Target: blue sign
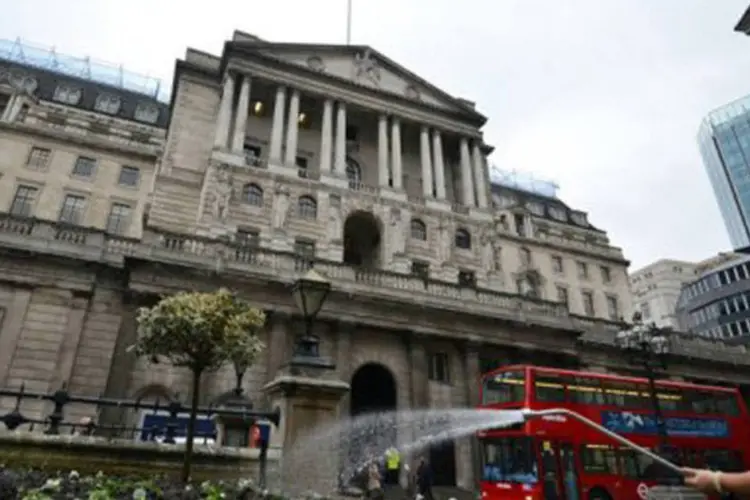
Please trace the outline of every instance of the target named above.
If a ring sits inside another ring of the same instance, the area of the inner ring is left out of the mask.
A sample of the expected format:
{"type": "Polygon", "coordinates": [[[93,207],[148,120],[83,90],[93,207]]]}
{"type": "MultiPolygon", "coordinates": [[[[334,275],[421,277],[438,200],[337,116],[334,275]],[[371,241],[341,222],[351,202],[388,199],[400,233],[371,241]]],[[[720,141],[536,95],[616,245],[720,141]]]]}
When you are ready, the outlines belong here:
{"type": "MultiPolygon", "coordinates": [[[[682,437],[729,438],[729,428],[726,420],[713,418],[697,418],[665,417],[664,422],[668,436],[682,437]]],[[[629,412],[609,411],[602,411],[601,416],[604,427],[612,431],[623,434],[658,434],[658,428],[654,415],[629,412]]]]}
{"type": "MultiPolygon", "coordinates": [[[[170,422],[169,414],[165,413],[145,413],[143,417],[142,427],[140,439],[144,441],[160,441],[165,437],[168,422],[176,424],[175,433],[175,438],[179,442],[186,437],[189,420],[189,415],[178,415],[175,422],[170,422]]],[[[215,423],[211,418],[204,415],[198,415],[196,419],[195,428],[196,441],[201,442],[205,439],[213,439],[216,431],[215,423]]]]}

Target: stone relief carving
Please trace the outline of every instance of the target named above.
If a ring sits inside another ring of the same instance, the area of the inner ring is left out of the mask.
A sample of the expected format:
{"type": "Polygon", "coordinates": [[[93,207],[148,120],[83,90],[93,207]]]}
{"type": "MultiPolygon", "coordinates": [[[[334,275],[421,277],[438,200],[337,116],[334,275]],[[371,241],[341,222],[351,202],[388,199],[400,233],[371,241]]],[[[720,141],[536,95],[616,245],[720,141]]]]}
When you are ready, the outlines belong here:
{"type": "Polygon", "coordinates": [[[341,199],[339,195],[331,194],[329,198],[329,217],[328,232],[329,240],[337,242],[343,240],[342,214],[341,207],[341,199]]]}
{"type": "Polygon", "coordinates": [[[290,192],[288,188],[281,183],[277,183],[274,190],[273,209],[273,213],[272,220],[274,229],[282,229],[285,225],[290,205],[290,192]]]}
{"type": "Polygon", "coordinates": [[[446,220],[442,220],[438,228],[438,246],[437,250],[438,262],[445,264],[451,260],[454,241],[454,234],[452,224],[446,220]]]}
{"type": "Polygon", "coordinates": [[[406,230],[404,226],[404,218],[399,208],[392,208],[390,211],[390,217],[389,221],[390,225],[389,229],[391,234],[388,237],[390,245],[390,250],[389,255],[392,260],[394,255],[403,255],[406,250],[406,230]]]}
{"type": "Polygon", "coordinates": [[[233,177],[231,171],[231,167],[225,164],[221,164],[214,168],[214,178],[213,189],[214,200],[213,215],[218,220],[224,222],[228,216],[229,208],[233,195],[233,177]]]}
{"type": "Polygon", "coordinates": [[[406,96],[407,97],[411,99],[417,100],[421,100],[421,94],[417,87],[411,84],[405,88],[404,92],[406,96]]]}
{"type": "Polygon", "coordinates": [[[310,69],[320,72],[325,72],[326,68],[325,64],[322,58],[316,55],[312,55],[307,60],[307,64],[310,69]]]}
{"type": "Polygon", "coordinates": [[[6,68],[0,68],[0,83],[7,83],[17,90],[30,94],[33,94],[38,85],[37,79],[32,76],[22,72],[12,71],[6,68]]]}
{"type": "Polygon", "coordinates": [[[377,86],[380,82],[381,76],[380,68],[374,58],[371,50],[367,49],[362,53],[357,54],[354,59],[355,79],[366,79],[377,86]]]}

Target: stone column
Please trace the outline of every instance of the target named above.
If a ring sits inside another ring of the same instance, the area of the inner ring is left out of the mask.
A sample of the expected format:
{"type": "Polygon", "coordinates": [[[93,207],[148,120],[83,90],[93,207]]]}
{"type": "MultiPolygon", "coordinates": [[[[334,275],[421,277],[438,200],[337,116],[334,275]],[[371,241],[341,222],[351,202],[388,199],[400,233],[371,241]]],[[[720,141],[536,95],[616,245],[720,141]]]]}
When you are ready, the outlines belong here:
{"type": "Polygon", "coordinates": [[[215,148],[223,149],[227,147],[228,143],[234,92],[234,75],[228,74],[224,82],[222,96],[216,125],[217,127],[214,145],[215,148]]]}
{"type": "Polygon", "coordinates": [[[249,75],[243,75],[235,116],[235,124],[232,142],[232,152],[236,154],[242,154],[244,149],[244,145],[246,133],[247,120],[249,111],[249,106],[251,86],[251,79],[249,75]]]}
{"type": "Polygon", "coordinates": [[[402,155],[400,120],[393,116],[391,126],[391,165],[393,181],[393,188],[397,190],[403,189],[402,155]]]}
{"type": "Polygon", "coordinates": [[[420,141],[422,174],[423,196],[427,199],[433,198],[433,184],[431,158],[429,132],[428,127],[423,126],[421,130],[420,141]]]}
{"type": "Polygon", "coordinates": [[[484,157],[481,151],[480,146],[478,141],[475,141],[473,148],[473,156],[474,178],[477,200],[477,206],[483,209],[487,209],[487,187],[485,179],[485,164],[484,157]]]}
{"type": "MultiPolygon", "coordinates": [[[[479,351],[481,346],[472,342],[467,342],[464,347],[464,372],[466,384],[466,403],[469,408],[476,408],[480,401],[479,378],[481,376],[479,358],[479,351]]],[[[471,458],[469,467],[464,467],[463,474],[470,484],[463,485],[468,488],[475,487],[477,479],[481,477],[479,468],[481,463],[480,450],[476,436],[472,436],[461,444],[470,448],[467,451],[471,458]]]]}
{"type": "Polygon", "coordinates": [[[330,173],[331,169],[332,151],[333,109],[333,102],[329,99],[325,99],[323,106],[322,124],[321,131],[320,160],[320,170],[321,174],[330,173]]]}
{"type": "Polygon", "coordinates": [[[270,149],[269,160],[279,164],[282,160],[282,146],[284,126],[284,116],[286,96],[286,89],[282,86],[278,86],[276,93],[270,143],[270,149]]]}
{"type": "Polygon", "coordinates": [[[336,131],[335,148],[334,172],[340,175],[344,175],[346,170],[346,105],[339,101],[337,104],[336,131]]]}
{"type": "Polygon", "coordinates": [[[383,114],[379,116],[378,127],[378,175],[379,185],[382,187],[388,187],[389,174],[388,157],[388,127],[387,116],[383,114]]]}
{"type": "Polygon", "coordinates": [[[290,167],[296,167],[296,161],[298,140],[299,120],[300,94],[298,90],[293,90],[290,99],[288,114],[286,146],[286,153],[285,164],[290,167]]]}
{"type": "Polygon", "coordinates": [[[432,130],[433,148],[434,170],[436,189],[437,200],[446,200],[445,170],[441,133],[437,130],[432,130]]]}
{"type": "Polygon", "coordinates": [[[462,137],[460,140],[461,179],[462,183],[462,201],[465,206],[474,206],[476,205],[474,196],[472,166],[468,138],[462,137]]]}

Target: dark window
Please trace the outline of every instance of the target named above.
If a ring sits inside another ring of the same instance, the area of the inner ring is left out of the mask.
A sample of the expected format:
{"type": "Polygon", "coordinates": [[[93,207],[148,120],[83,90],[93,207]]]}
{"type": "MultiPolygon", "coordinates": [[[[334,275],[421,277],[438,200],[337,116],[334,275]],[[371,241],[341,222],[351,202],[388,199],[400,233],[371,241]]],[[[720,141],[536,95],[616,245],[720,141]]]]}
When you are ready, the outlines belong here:
{"type": "Polygon", "coordinates": [[[421,220],[416,218],[411,220],[411,238],[422,241],[426,241],[427,237],[427,232],[425,223],[421,220]]]}
{"type": "Polygon", "coordinates": [[[458,229],[455,234],[455,247],[463,249],[471,249],[471,235],[467,230],[463,229],[458,229]]]}
{"type": "Polygon", "coordinates": [[[235,235],[235,241],[238,246],[245,248],[253,248],[258,247],[259,243],[259,232],[252,230],[240,230],[238,229],[235,235]]]}
{"type": "Polygon", "coordinates": [[[566,398],[565,393],[565,386],[562,377],[555,375],[540,373],[535,373],[534,377],[535,397],[537,401],[544,402],[564,402],[566,398]]]}
{"type": "Polygon", "coordinates": [[[83,156],[79,156],[76,160],[72,172],[73,175],[81,177],[92,177],[94,173],[97,164],[96,159],[91,158],[83,156]]]}
{"type": "Polygon", "coordinates": [[[251,166],[259,166],[261,163],[261,147],[255,145],[249,144],[245,144],[243,148],[246,163],[251,166]]]}
{"type": "Polygon", "coordinates": [[[296,165],[298,170],[298,177],[303,178],[308,178],[309,174],[308,167],[308,159],[305,157],[297,156],[295,160],[296,165]]]}
{"type": "Polygon", "coordinates": [[[532,439],[528,437],[509,437],[507,438],[487,438],[481,440],[482,462],[482,477],[483,481],[516,483],[523,484],[536,484],[538,480],[536,457],[532,439]]]}
{"type": "Polygon", "coordinates": [[[474,272],[465,270],[460,270],[458,274],[458,282],[459,286],[469,288],[476,288],[476,276],[474,272]]]}
{"type": "Polygon", "coordinates": [[[429,356],[429,379],[434,381],[445,382],[449,382],[450,378],[449,373],[449,363],[448,354],[441,352],[437,353],[431,353],[429,356]]]}
{"type": "Polygon", "coordinates": [[[310,196],[301,196],[298,201],[298,216],[302,218],[309,219],[313,219],[317,218],[317,203],[315,199],[310,196]]]}
{"type": "Polygon", "coordinates": [[[422,279],[427,280],[429,277],[429,263],[421,261],[413,261],[411,265],[411,271],[412,275],[416,276],[422,279]]]}
{"type": "Polygon", "coordinates": [[[130,166],[122,166],[120,172],[118,182],[119,185],[134,187],[138,185],[139,181],[140,174],[140,170],[138,168],[130,166]]]}
{"type": "Polygon", "coordinates": [[[357,127],[350,125],[346,127],[345,135],[346,137],[346,141],[357,141],[358,137],[358,131],[357,127]]]}
{"type": "Polygon", "coordinates": [[[349,157],[346,157],[346,175],[349,182],[349,187],[352,189],[359,189],[362,182],[362,173],[360,165],[356,161],[349,157]]]}
{"type": "Polygon", "coordinates": [[[601,269],[601,274],[603,283],[610,283],[612,279],[611,274],[610,268],[605,266],[601,266],[600,271],[601,269]]]}
{"type": "Polygon", "coordinates": [[[107,232],[111,234],[116,234],[120,235],[125,233],[130,224],[132,208],[128,205],[119,203],[113,203],[110,210],[107,223],[107,232]]]}
{"type": "Polygon", "coordinates": [[[27,162],[27,167],[40,170],[45,169],[48,167],[52,153],[50,149],[37,147],[32,147],[27,162]]]}
{"type": "Polygon", "coordinates": [[[634,383],[609,380],[602,380],[602,387],[604,391],[607,404],[613,405],[625,408],[643,408],[646,403],[643,397],[643,388],[634,383]]]}
{"type": "Polygon", "coordinates": [[[484,377],[482,389],[482,405],[492,404],[521,403],[524,401],[525,387],[525,382],[524,371],[510,371],[498,373],[484,377]]]}
{"type": "Polygon", "coordinates": [[[82,196],[68,194],[65,198],[62,205],[59,217],[60,222],[77,225],[82,222],[85,210],[86,202],[85,198],[82,196]]]}
{"type": "Polygon", "coordinates": [[[0,116],[3,114],[9,103],[10,99],[10,95],[2,93],[0,93],[0,116]]]}
{"type": "Polygon", "coordinates": [[[28,217],[32,216],[37,194],[38,194],[38,188],[30,186],[24,186],[22,185],[17,187],[10,209],[10,213],[17,216],[28,217]]]}
{"type": "Polygon", "coordinates": [[[242,195],[242,200],[246,203],[255,206],[263,206],[264,200],[264,193],[262,188],[256,184],[253,183],[243,186],[242,195]]]}
{"type": "Polygon", "coordinates": [[[303,239],[296,239],[294,245],[294,252],[297,257],[295,263],[295,270],[300,271],[305,271],[312,268],[314,262],[316,250],[315,242],[303,239]]]}
{"type": "Polygon", "coordinates": [[[595,378],[577,377],[573,377],[568,382],[567,386],[570,402],[589,405],[593,404],[602,405],[606,403],[604,392],[601,386],[601,381],[595,378]]]}
{"type": "Polygon", "coordinates": [[[587,474],[618,474],[617,457],[615,449],[609,446],[603,445],[583,445],[581,448],[581,458],[583,469],[587,474]]]}

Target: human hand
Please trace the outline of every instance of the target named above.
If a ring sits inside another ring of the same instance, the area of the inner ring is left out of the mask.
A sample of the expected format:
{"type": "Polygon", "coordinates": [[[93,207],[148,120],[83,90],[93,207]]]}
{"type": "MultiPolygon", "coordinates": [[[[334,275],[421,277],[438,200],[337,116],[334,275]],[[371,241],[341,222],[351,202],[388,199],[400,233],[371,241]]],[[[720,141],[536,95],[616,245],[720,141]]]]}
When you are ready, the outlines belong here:
{"type": "Polygon", "coordinates": [[[702,469],[682,468],[685,484],[707,494],[718,493],[717,489],[718,473],[710,470],[702,469]]]}

